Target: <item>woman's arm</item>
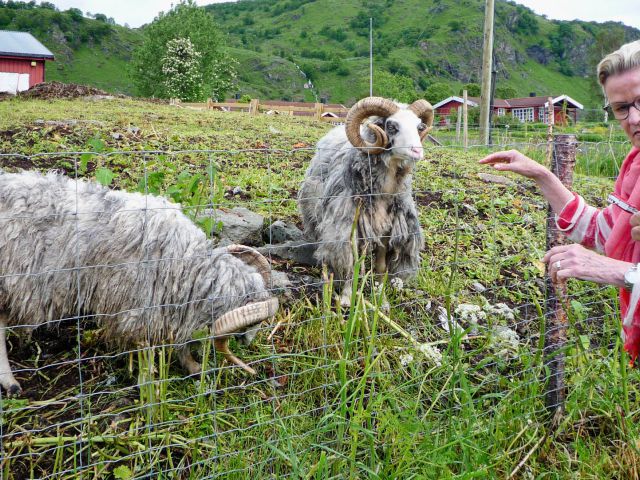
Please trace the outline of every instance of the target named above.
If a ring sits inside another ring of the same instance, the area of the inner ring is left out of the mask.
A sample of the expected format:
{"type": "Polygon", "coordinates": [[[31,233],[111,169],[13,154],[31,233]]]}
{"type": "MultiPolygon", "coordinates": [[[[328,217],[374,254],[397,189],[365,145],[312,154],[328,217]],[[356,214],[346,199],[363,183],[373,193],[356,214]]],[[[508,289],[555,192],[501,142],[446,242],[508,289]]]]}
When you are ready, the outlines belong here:
{"type": "Polygon", "coordinates": [[[494,169],[502,171],[510,171],[522,175],[535,181],[540,189],[542,193],[549,203],[554,213],[560,214],[563,209],[574,197],[573,193],[565,187],[559,179],[550,171],[542,165],[516,150],[510,150],[492,153],[478,163],[492,165],[494,169]]]}

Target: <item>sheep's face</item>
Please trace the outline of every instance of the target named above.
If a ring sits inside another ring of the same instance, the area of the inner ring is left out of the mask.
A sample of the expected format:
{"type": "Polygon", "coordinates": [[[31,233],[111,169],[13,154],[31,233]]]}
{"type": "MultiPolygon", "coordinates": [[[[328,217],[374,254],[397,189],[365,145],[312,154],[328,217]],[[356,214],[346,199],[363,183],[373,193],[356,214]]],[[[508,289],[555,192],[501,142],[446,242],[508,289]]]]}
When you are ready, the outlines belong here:
{"type": "Polygon", "coordinates": [[[414,163],[420,160],[424,157],[424,151],[420,135],[427,127],[413,112],[403,109],[386,118],[377,118],[373,123],[384,130],[388,138],[388,143],[386,147],[391,153],[393,157],[400,159],[409,163],[414,163]]]}

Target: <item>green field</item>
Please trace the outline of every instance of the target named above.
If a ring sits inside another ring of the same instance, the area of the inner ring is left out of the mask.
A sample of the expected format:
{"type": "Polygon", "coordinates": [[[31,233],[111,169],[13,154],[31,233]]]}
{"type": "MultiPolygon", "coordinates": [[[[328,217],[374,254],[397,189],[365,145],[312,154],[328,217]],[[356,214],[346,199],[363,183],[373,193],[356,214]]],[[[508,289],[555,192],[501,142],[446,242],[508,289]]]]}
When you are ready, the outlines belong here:
{"type": "MultiPolygon", "coordinates": [[[[77,329],[75,320],[54,330],[35,331],[33,338],[9,334],[9,356],[25,391],[21,399],[0,398],[3,478],[162,478],[438,479],[443,478],[633,478],[637,476],[639,395],[637,369],[629,369],[621,347],[615,290],[584,282],[569,282],[569,340],[565,348],[567,397],[565,412],[552,422],[545,409],[546,358],[541,347],[551,317],[544,313],[543,265],[546,205],[530,182],[514,177],[511,185],[484,182],[477,173],[492,173],[477,164],[487,148],[427,147],[426,159],[416,167],[414,190],[426,242],[418,278],[401,289],[374,286],[364,258],[350,309],[340,309],[320,269],[272,258],[273,269],[316,279],[283,298],[275,321],[282,326],[270,337],[274,325],[265,325],[251,346],[232,345],[235,352],[259,372],[252,379],[207,349],[203,352],[208,373],[187,379],[167,347],[123,353],[106,349],[95,323],[77,329]],[[457,319],[465,330],[446,331],[442,326],[442,311],[446,320],[457,319]],[[476,306],[478,325],[460,311],[476,306]],[[515,343],[500,335],[508,330],[518,335],[515,343]],[[387,299],[390,309],[379,307],[387,299]]],[[[295,197],[316,142],[330,127],[311,119],[192,110],[127,99],[41,101],[16,99],[0,102],[0,168],[10,171],[22,168],[53,169],[92,179],[106,170],[115,175],[110,186],[130,190],[152,185],[161,194],[177,190],[183,172],[208,179],[205,199],[228,207],[244,206],[265,215],[267,223],[280,219],[300,224],[295,197]],[[228,195],[239,186],[245,195],[228,195]]],[[[628,145],[616,142],[581,144],[575,186],[591,203],[601,205],[612,185],[610,167],[600,168],[622,158],[628,145]]],[[[521,136],[518,146],[542,162],[546,148],[534,136],[521,136]]],[[[187,191],[180,190],[179,201],[197,209],[187,191]]]]}

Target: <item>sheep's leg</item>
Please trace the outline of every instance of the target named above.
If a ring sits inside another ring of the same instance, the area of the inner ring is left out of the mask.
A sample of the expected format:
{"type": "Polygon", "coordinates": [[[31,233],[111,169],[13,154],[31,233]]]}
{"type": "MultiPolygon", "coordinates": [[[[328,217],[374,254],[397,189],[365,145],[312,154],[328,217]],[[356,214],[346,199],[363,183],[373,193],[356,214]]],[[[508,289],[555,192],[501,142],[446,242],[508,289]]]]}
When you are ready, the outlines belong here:
{"type": "Polygon", "coordinates": [[[188,344],[177,349],[178,357],[181,364],[190,375],[193,375],[201,373],[202,369],[201,365],[194,359],[191,352],[188,344]]]}
{"type": "Polygon", "coordinates": [[[381,237],[381,244],[376,245],[375,254],[375,273],[378,275],[383,275],[388,271],[387,257],[389,249],[389,237],[381,237]]]}
{"type": "Polygon", "coordinates": [[[6,313],[2,312],[0,315],[0,384],[10,397],[18,395],[21,391],[20,384],[15,380],[8,360],[8,356],[6,344],[6,331],[8,323],[8,319],[6,313]]]}

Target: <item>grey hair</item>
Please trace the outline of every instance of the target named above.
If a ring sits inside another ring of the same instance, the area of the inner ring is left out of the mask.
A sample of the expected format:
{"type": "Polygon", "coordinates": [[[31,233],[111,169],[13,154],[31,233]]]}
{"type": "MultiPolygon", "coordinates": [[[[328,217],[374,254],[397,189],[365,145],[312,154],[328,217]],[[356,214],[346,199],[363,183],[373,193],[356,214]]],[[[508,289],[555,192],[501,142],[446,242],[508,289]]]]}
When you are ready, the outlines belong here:
{"type": "Polygon", "coordinates": [[[638,67],[640,67],[640,40],[637,40],[623,45],[617,50],[605,56],[599,63],[597,67],[597,74],[599,83],[603,89],[608,78],[611,76],[620,74],[638,67]]]}
{"type": "MultiPolygon", "coordinates": [[[[256,302],[270,301],[271,315],[277,299],[271,299],[265,283],[265,272],[248,263],[234,250],[214,247],[199,228],[186,217],[179,206],[161,197],[111,190],[95,183],[74,180],[55,173],[44,175],[33,172],[14,174],[0,172],[0,314],[0,321],[8,326],[23,326],[28,330],[72,315],[93,316],[105,329],[105,338],[118,346],[131,346],[189,342],[197,331],[205,329],[222,334],[220,319],[229,312],[256,302]]],[[[187,350],[179,355],[188,362],[192,360],[187,350]]],[[[0,381],[6,388],[11,379],[3,376],[0,381]]]]}

